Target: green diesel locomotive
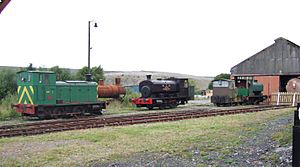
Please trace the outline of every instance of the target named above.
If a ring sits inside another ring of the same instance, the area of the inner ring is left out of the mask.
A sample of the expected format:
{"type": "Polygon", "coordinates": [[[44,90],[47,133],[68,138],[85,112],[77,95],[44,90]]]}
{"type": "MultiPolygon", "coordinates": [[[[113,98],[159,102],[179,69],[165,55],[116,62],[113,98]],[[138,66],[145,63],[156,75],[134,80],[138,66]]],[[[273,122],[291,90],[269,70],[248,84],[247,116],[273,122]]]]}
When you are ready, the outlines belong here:
{"type": "Polygon", "coordinates": [[[54,72],[46,71],[21,71],[17,73],[18,97],[18,103],[12,106],[16,107],[16,111],[24,115],[29,116],[36,116],[40,118],[78,115],[86,113],[90,113],[101,114],[102,110],[106,108],[106,102],[98,101],[97,96],[97,82],[79,81],[56,81],[56,75],[54,72]]]}
{"type": "Polygon", "coordinates": [[[267,96],[264,96],[262,92],[263,92],[263,85],[253,80],[253,77],[237,77],[236,80],[225,80],[227,79],[219,80],[214,80],[213,83],[213,94],[211,98],[211,102],[216,105],[219,106],[229,106],[239,104],[258,104],[267,98],[267,96]]]}

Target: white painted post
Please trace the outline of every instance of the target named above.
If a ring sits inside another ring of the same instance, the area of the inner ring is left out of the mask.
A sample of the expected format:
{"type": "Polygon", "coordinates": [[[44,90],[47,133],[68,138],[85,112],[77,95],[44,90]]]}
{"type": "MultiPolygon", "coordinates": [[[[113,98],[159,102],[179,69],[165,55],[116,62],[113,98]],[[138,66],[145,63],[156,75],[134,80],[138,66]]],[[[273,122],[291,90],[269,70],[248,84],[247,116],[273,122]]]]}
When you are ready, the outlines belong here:
{"type": "Polygon", "coordinates": [[[292,105],[294,108],[295,104],[295,101],[296,93],[294,93],[293,96],[293,101],[292,105]]]}
{"type": "Polygon", "coordinates": [[[280,96],[280,92],[278,92],[277,103],[278,106],[279,104],[280,96]]]}

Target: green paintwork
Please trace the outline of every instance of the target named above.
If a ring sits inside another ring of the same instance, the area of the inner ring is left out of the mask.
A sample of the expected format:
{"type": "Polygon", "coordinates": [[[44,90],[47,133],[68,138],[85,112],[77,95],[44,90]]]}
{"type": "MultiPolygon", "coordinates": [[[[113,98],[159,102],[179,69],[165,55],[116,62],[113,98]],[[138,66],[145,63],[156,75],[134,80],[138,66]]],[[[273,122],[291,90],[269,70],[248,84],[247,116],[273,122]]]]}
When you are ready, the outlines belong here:
{"type": "Polygon", "coordinates": [[[46,71],[21,71],[17,73],[18,96],[18,103],[25,104],[56,104],[56,90],[55,88],[56,74],[52,72],[46,71]]]}
{"type": "Polygon", "coordinates": [[[249,90],[246,88],[237,88],[237,96],[249,96],[249,90]]]}
{"type": "Polygon", "coordinates": [[[252,90],[255,91],[263,91],[263,84],[257,83],[258,82],[253,82],[252,90]]]}
{"type": "Polygon", "coordinates": [[[64,103],[84,102],[96,102],[97,100],[97,83],[93,82],[79,81],[68,81],[64,82],[62,81],[58,81],[57,84],[57,100],[64,103]]]}
{"type": "Polygon", "coordinates": [[[67,82],[59,81],[56,82],[56,75],[54,72],[44,71],[19,71],[17,75],[18,95],[19,103],[24,104],[33,104],[38,105],[45,104],[54,105],[58,103],[56,102],[63,103],[70,103],[91,102],[97,102],[97,82],[75,81],[65,81],[67,82]]]}

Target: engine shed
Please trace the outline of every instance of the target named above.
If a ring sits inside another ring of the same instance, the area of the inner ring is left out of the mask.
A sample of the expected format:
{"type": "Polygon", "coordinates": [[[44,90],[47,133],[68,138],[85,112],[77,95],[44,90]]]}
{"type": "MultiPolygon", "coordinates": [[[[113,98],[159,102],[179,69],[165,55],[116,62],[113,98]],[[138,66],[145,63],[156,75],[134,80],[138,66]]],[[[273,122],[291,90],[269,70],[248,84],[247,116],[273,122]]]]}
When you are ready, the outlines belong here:
{"type": "Polygon", "coordinates": [[[264,84],[264,90],[263,94],[268,95],[272,93],[281,92],[286,92],[286,88],[287,82],[291,79],[300,77],[300,47],[296,44],[284,38],[281,37],[274,40],[276,42],[269,46],[250,57],[238,64],[231,68],[230,70],[232,78],[236,78],[246,76],[251,76],[260,83],[264,84]]]}

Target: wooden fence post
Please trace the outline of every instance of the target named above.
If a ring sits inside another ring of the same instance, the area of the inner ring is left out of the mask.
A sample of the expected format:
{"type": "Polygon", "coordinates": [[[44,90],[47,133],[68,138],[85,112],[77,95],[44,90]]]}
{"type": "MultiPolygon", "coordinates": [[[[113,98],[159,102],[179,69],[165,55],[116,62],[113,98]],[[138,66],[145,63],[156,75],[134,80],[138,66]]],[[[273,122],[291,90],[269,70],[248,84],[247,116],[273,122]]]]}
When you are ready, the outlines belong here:
{"type": "Polygon", "coordinates": [[[292,105],[294,108],[295,104],[296,93],[293,94],[293,100],[292,105]]]}
{"type": "Polygon", "coordinates": [[[278,92],[277,101],[277,105],[279,105],[280,96],[280,92],[278,92]]]}

